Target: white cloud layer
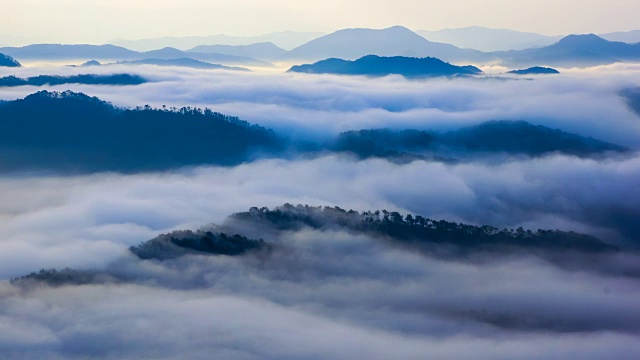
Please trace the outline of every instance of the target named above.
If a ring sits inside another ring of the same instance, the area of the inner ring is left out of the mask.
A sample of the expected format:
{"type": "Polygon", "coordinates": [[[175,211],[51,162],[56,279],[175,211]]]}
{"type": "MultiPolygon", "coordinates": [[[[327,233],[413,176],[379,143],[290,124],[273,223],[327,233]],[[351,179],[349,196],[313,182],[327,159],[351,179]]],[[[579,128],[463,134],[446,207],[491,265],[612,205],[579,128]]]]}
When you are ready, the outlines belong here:
{"type": "MultiPolygon", "coordinates": [[[[572,230],[589,233],[623,246],[638,246],[640,207],[640,157],[635,153],[619,158],[587,159],[555,155],[544,158],[453,164],[420,161],[404,164],[330,156],[313,159],[273,159],[232,167],[204,167],[161,173],[129,174],[106,173],[76,176],[37,173],[0,176],[0,280],[51,267],[106,270],[134,275],[134,283],[23,289],[0,281],[0,352],[4,358],[105,359],[219,358],[240,359],[352,358],[561,359],[639,358],[640,284],[637,277],[593,271],[566,271],[533,257],[510,257],[479,262],[441,261],[389,246],[363,236],[334,232],[298,232],[282,238],[282,248],[267,257],[228,258],[191,256],[162,264],[142,262],[126,254],[127,247],[174,229],[193,229],[211,222],[221,223],[227,215],[256,206],[272,207],[286,203],[337,206],[359,210],[400,210],[438,219],[499,226],[572,230]]],[[[381,127],[447,130],[494,119],[522,119],[639,149],[640,118],[627,108],[618,91],[640,83],[637,66],[617,65],[589,70],[567,70],[565,75],[528,81],[441,80],[408,81],[395,77],[374,79],[258,73],[250,74],[133,67],[98,68],[100,72],[135,71],[161,81],[134,87],[65,86],[54,89],[83,91],[121,105],[205,105],[299,138],[324,139],[346,129],[381,127]]],[[[44,73],[72,74],[87,69],[33,67],[15,70],[22,76],[44,73]]],[[[38,90],[32,87],[1,89],[0,98],[15,99],[38,90]]],[[[620,268],[637,263],[635,254],[606,259],[620,268]]]]}
{"type": "MultiPolygon", "coordinates": [[[[394,76],[375,79],[341,76],[290,74],[275,72],[242,73],[221,71],[209,71],[173,68],[118,66],[91,68],[29,67],[17,70],[0,70],[0,75],[16,74],[20,76],[31,76],[39,74],[73,74],[90,72],[109,73],[126,72],[139,74],[158,81],[138,86],[120,87],[81,85],[64,85],[51,88],[60,91],[70,89],[96,96],[120,106],[154,105],[210,107],[217,111],[237,116],[245,120],[301,137],[324,137],[348,130],[385,127],[445,130],[492,120],[523,120],[640,149],[640,118],[627,107],[624,99],[618,95],[620,90],[640,85],[638,66],[617,64],[587,70],[567,69],[564,75],[548,77],[537,77],[534,81],[470,80],[440,80],[410,81],[394,76]]],[[[23,97],[37,90],[36,86],[1,90],[0,99],[11,100],[23,97]]]]}

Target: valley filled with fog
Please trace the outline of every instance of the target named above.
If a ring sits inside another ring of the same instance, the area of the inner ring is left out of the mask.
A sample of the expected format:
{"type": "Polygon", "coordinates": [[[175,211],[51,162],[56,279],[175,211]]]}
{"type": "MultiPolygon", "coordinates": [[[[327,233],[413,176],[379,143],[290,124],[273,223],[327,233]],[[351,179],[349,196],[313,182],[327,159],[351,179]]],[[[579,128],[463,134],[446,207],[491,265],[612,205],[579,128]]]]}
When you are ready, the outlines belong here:
{"type": "MultiPolygon", "coordinates": [[[[619,63],[587,68],[559,68],[561,75],[509,76],[501,66],[482,66],[486,76],[420,79],[287,73],[285,67],[235,71],[120,64],[90,68],[93,75],[127,74],[145,80],[130,84],[79,84],[73,76],[90,73],[87,68],[35,63],[17,69],[0,68],[0,78],[12,75],[26,79],[42,75],[72,77],[61,84],[0,87],[0,113],[7,118],[39,101],[53,104],[66,98],[95,105],[105,114],[81,113],[78,121],[119,121],[115,133],[142,132],[123,142],[108,167],[93,166],[109,145],[95,145],[94,154],[63,167],[42,153],[58,151],[65,156],[78,150],[43,141],[41,145],[12,145],[19,135],[7,135],[2,146],[0,187],[0,351],[9,358],[214,358],[237,359],[351,358],[562,359],[629,359],[640,356],[640,123],[640,65],[619,63]],[[319,206],[361,213],[376,210],[476,226],[488,225],[512,234],[541,229],[583,234],[616,250],[590,250],[521,245],[457,252],[459,244],[441,243],[428,250],[395,240],[389,232],[368,232],[343,225],[281,227],[252,220],[238,225],[232,215],[254,208],[285,209],[284,204],[319,206]],[[195,251],[171,259],[137,258],[130,248],[175,230],[216,230],[264,241],[269,248],[228,256],[195,251]],[[184,150],[207,144],[198,121],[230,121],[238,138],[214,140],[237,151],[237,157],[205,160],[184,150]],[[126,122],[142,118],[152,128],[154,116],[165,116],[166,124],[195,123],[193,135],[175,130],[145,132],[126,122]],[[488,124],[504,133],[473,142],[464,136],[488,124]],[[509,137],[525,132],[545,146],[533,148],[509,137]],[[71,271],[61,284],[47,280],[46,270],[71,271]],[[173,118],[167,113],[183,107],[210,109],[215,113],[185,112],[173,118]],[[375,149],[361,148],[361,137],[374,136],[375,149]],[[141,163],[156,155],[168,158],[151,167],[141,163]],[[76,281],[76,271],[92,273],[88,280],[76,281]],[[45,269],[41,280],[22,277],[45,269]],[[117,113],[117,109],[140,107],[138,112],[117,113]],[[148,156],[135,158],[139,149],[151,149],[148,156]],[[524,125],[516,129],[499,127],[514,122],[524,125]],[[110,103],[107,107],[78,93],[110,103]],[[426,143],[413,144],[414,135],[426,143]],[[390,132],[358,132],[384,129],[390,132]]],[[[45,121],[37,120],[24,134],[47,130],[45,121]]],[[[98,141],[71,128],[69,141],[87,136],[86,145],[98,141]]],[[[97,135],[114,136],[100,128],[97,135]]]]}

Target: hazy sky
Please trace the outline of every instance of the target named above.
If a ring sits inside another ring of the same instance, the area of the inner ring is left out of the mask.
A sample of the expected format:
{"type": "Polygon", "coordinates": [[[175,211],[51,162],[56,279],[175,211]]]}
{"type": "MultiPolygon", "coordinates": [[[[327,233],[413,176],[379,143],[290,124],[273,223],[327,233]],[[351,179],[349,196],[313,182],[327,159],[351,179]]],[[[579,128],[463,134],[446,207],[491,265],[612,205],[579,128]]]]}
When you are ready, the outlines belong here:
{"type": "Polygon", "coordinates": [[[395,0],[327,0],[315,2],[292,0],[239,0],[233,1],[207,0],[1,0],[0,40],[25,38],[31,41],[54,42],[101,42],[119,38],[134,39],[165,36],[210,35],[221,33],[233,35],[254,35],[283,30],[316,31],[328,32],[347,27],[364,27],[381,28],[400,24],[415,30],[431,30],[475,25],[537,32],[554,35],[571,33],[606,32],[630,30],[637,26],[637,16],[640,12],[640,1],[636,0],[395,0]]]}

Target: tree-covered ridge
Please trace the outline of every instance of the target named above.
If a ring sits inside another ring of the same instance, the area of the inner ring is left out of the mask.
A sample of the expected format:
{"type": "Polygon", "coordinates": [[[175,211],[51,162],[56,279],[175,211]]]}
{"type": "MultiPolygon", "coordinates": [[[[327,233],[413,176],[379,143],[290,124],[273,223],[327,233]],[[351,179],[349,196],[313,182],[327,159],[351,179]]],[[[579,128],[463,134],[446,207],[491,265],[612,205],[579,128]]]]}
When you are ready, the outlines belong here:
{"type": "Polygon", "coordinates": [[[282,145],[281,141],[271,130],[207,109],[188,107],[177,108],[173,107],[154,108],[148,105],[134,108],[117,108],[104,101],[81,93],[40,91],[25,98],[0,104],[0,147],[4,150],[0,155],[0,168],[8,169],[35,168],[50,168],[58,170],[73,169],[80,171],[115,170],[124,171],[155,170],[184,166],[206,164],[229,165],[249,160],[259,152],[277,151],[282,145]]]}
{"type": "Polygon", "coordinates": [[[72,84],[105,85],[140,85],[149,81],[139,75],[125,74],[97,75],[95,74],[79,74],[81,75],[63,76],[42,75],[26,78],[22,78],[14,76],[9,76],[0,78],[0,87],[7,87],[24,86],[29,85],[34,86],[72,84]]]}
{"type": "Polygon", "coordinates": [[[19,284],[23,285],[31,283],[46,283],[51,286],[78,285],[83,285],[99,283],[110,283],[122,280],[104,272],[88,270],[78,270],[69,268],[65,268],[61,270],[51,269],[42,269],[37,272],[33,272],[27,275],[10,280],[14,284],[19,284]]]}
{"type": "Polygon", "coordinates": [[[545,67],[536,66],[525,69],[521,69],[509,71],[508,73],[512,74],[521,75],[525,75],[546,74],[559,74],[561,73],[557,70],[552,68],[546,67],[545,67]]]}
{"type": "MultiPolygon", "coordinates": [[[[382,241],[390,246],[448,260],[469,261],[506,257],[512,254],[525,254],[540,257],[560,267],[636,277],[640,276],[636,268],[627,264],[613,265],[610,260],[624,252],[591,236],[557,230],[500,229],[492,226],[477,226],[441,220],[435,220],[420,216],[384,210],[360,212],[331,207],[286,204],[272,210],[266,207],[251,207],[249,211],[232,214],[223,225],[210,225],[201,231],[181,230],[162,235],[129,248],[130,252],[140,260],[173,260],[189,255],[216,256],[246,256],[257,255],[261,261],[277,261],[278,257],[296,250],[299,243],[289,241],[295,236],[294,232],[312,229],[321,232],[343,231],[365,236],[372,243],[382,241]]],[[[114,265],[103,271],[66,269],[61,270],[45,269],[12,280],[13,284],[24,285],[40,283],[56,286],[137,281],[146,277],[114,265]]],[[[313,241],[324,241],[321,235],[313,241]]]]}
{"type": "Polygon", "coordinates": [[[490,226],[477,226],[426,218],[418,215],[408,214],[404,216],[394,211],[373,211],[359,212],[352,210],[344,210],[338,207],[316,207],[286,204],[273,210],[266,208],[251,208],[248,212],[238,213],[231,216],[232,219],[268,225],[279,230],[299,230],[305,227],[322,230],[341,229],[364,233],[414,245],[447,244],[455,245],[465,250],[488,248],[495,246],[506,246],[528,248],[571,250],[591,252],[608,251],[616,251],[617,248],[588,235],[556,230],[548,230],[500,229],[490,226]]]}
{"type": "Polygon", "coordinates": [[[21,67],[21,64],[16,60],[12,57],[8,55],[0,53],[0,67],[21,67]]]}
{"type": "Polygon", "coordinates": [[[628,150],[620,146],[591,138],[577,135],[539,125],[534,125],[524,121],[491,121],[445,133],[416,130],[406,130],[398,131],[387,129],[376,129],[342,132],[331,146],[336,151],[353,153],[362,158],[373,157],[412,156],[417,157],[424,154],[446,156],[453,153],[460,157],[466,153],[499,153],[520,154],[532,156],[540,156],[551,153],[560,153],[579,156],[586,156],[607,152],[623,152],[628,150]]]}
{"type": "Polygon", "coordinates": [[[466,66],[456,66],[436,58],[429,57],[423,58],[416,58],[399,56],[389,57],[382,57],[374,55],[368,55],[353,61],[339,59],[333,58],[320,61],[313,64],[306,64],[292,67],[289,72],[321,74],[360,75],[375,76],[385,76],[393,74],[401,75],[410,78],[468,75],[482,74],[482,71],[476,67],[470,65],[466,66]]]}
{"type": "Polygon", "coordinates": [[[258,240],[254,240],[237,234],[231,236],[224,233],[214,233],[210,231],[187,231],[175,231],[171,233],[161,235],[151,240],[145,242],[135,247],[130,247],[130,251],[142,259],[156,259],[163,260],[176,258],[188,254],[203,254],[237,256],[252,250],[262,249],[268,245],[262,239],[258,240]]]}

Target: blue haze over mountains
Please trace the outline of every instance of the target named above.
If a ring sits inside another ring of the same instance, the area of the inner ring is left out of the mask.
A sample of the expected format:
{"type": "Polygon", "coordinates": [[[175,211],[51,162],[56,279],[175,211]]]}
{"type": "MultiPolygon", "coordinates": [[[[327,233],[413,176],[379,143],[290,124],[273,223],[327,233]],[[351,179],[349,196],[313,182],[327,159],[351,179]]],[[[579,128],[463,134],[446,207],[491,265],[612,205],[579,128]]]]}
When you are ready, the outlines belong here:
{"type": "MultiPolygon", "coordinates": [[[[0,358],[5,359],[442,359],[640,359],[640,70],[637,44],[608,41],[594,34],[554,38],[503,30],[474,28],[432,33],[432,40],[398,26],[387,29],[346,29],[331,34],[281,33],[252,38],[214,37],[167,38],[110,45],[41,45],[0,49],[0,119],[0,358]],[[488,63],[521,70],[494,76],[488,63]],[[630,62],[587,69],[564,68],[630,62]]],[[[631,32],[614,36],[632,39],[631,32]]]]}
{"type": "MultiPolygon", "coordinates": [[[[579,67],[608,64],[616,62],[635,61],[640,59],[640,45],[609,41],[596,35],[571,35],[562,38],[554,37],[547,38],[549,45],[518,50],[485,52],[468,48],[461,48],[450,44],[431,41],[404,27],[395,26],[387,29],[345,29],[319,37],[288,51],[268,42],[241,45],[201,44],[185,51],[170,47],[140,52],[113,45],[63,45],[47,44],[0,48],[0,52],[19,60],[99,60],[134,61],[154,59],[167,60],[190,58],[194,60],[225,65],[256,66],[271,66],[271,62],[296,62],[317,61],[332,58],[355,60],[368,55],[416,57],[433,57],[455,64],[500,64],[510,67],[536,66],[579,67]]],[[[524,34],[503,30],[489,30],[481,28],[468,28],[454,36],[463,36],[471,32],[473,36],[486,38],[493,34],[492,39],[501,39],[497,34],[503,34],[508,39],[519,36],[540,39],[531,34],[524,34]]],[[[619,34],[608,38],[630,38],[636,33],[629,32],[626,37],[619,34]]],[[[514,40],[505,40],[505,47],[516,46],[514,40]]],[[[447,38],[445,32],[433,36],[438,39],[447,38]]]]}

